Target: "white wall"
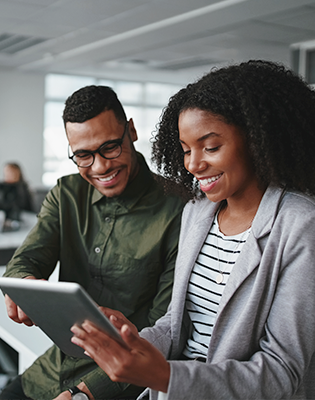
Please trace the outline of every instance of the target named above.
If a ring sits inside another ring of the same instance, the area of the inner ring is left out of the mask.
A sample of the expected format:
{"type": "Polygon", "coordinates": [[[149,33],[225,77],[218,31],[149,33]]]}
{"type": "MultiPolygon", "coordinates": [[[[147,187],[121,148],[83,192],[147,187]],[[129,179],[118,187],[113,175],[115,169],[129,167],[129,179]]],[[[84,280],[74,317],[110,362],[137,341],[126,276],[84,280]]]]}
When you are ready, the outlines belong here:
{"type": "Polygon", "coordinates": [[[0,181],[3,177],[2,171],[5,163],[10,161],[17,162],[22,166],[25,177],[31,187],[38,187],[42,186],[43,163],[43,127],[44,105],[44,92],[45,76],[41,74],[33,74],[4,70],[0,70],[0,173],[0,181]]]}

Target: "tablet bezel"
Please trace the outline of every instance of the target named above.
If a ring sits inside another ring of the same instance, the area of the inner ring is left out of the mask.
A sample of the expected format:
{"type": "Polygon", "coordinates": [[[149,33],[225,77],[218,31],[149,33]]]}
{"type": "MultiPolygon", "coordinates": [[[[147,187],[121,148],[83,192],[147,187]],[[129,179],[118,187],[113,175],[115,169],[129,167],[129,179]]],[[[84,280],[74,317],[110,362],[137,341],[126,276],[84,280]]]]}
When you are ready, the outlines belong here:
{"type": "Polygon", "coordinates": [[[116,340],[126,346],[118,331],[104,314],[100,310],[97,305],[89,295],[79,284],[72,282],[51,282],[43,280],[39,280],[1,277],[0,280],[0,287],[23,311],[66,355],[81,358],[89,358],[80,347],[72,343],[71,339],[73,335],[70,329],[74,324],[81,325],[85,320],[89,320],[116,340]]]}

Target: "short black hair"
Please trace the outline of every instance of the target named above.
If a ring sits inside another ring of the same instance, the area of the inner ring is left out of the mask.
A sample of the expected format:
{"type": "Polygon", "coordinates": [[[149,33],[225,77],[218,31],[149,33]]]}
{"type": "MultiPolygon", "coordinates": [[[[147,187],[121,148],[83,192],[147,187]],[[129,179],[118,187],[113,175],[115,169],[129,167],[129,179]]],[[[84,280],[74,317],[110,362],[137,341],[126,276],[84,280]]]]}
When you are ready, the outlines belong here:
{"type": "Polygon", "coordinates": [[[178,119],[181,112],[191,108],[207,111],[221,118],[224,122],[239,127],[245,138],[259,183],[263,186],[272,183],[304,192],[315,194],[315,162],[314,158],[315,142],[315,93],[301,78],[281,64],[260,60],[250,60],[250,61],[213,70],[194,83],[181,90],[171,98],[169,104],[164,110],[153,143],[152,161],[156,163],[158,171],[168,178],[165,189],[171,189],[174,181],[179,183],[183,191],[191,197],[197,197],[201,195],[198,184],[192,175],[184,168],[184,154],[179,142],[178,119]]]}
{"type": "Polygon", "coordinates": [[[106,110],[111,110],[114,112],[115,116],[120,123],[125,123],[127,119],[125,112],[116,94],[111,87],[103,86],[90,85],[82,88],[73,93],[66,101],[63,116],[64,126],[68,122],[73,122],[81,123],[93,118],[106,110]]]}

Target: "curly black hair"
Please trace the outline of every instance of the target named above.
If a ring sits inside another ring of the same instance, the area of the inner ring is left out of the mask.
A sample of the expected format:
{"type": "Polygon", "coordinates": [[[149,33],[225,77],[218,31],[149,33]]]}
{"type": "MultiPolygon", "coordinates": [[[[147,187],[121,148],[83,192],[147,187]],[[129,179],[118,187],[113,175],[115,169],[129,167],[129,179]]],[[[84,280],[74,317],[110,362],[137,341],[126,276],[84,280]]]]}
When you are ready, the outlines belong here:
{"type": "Polygon", "coordinates": [[[110,87],[104,86],[100,86],[91,85],[82,88],[73,93],[66,101],[63,116],[64,126],[68,122],[76,122],[81,123],[93,118],[106,110],[111,110],[114,112],[115,116],[119,122],[124,123],[127,118],[121,103],[118,99],[116,93],[110,87]]]}
{"type": "Polygon", "coordinates": [[[163,112],[153,143],[152,160],[157,166],[158,172],[167,177],[166,191],[172,191],[172,187],[181,187],[182,194],[192,198],[202,196],[195,178],[184,168],[184,154],[179,142],[178,119],[181,112],[191,108],[207,111],[221,118],[224,122],[239,127],[244,135],[259,183],[264,187],[271,183],[315,195],[315,93],[301,78],[281,64],[260,60],[250,60],[250,61],[213,70],[194,83],[190,84],[172,97],[163,112]]]}

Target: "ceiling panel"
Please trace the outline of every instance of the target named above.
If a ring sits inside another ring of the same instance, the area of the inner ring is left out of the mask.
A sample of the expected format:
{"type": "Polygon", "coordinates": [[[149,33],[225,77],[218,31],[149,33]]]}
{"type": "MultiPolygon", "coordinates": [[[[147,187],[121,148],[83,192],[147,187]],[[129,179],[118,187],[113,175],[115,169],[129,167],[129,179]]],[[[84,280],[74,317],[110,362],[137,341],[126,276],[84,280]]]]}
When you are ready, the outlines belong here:
{"type": "Polygon", "coordinates": [[[291,42],[297,41],[308,40],[315,36],[315,31],[310,31],[306,29],[297,28],[291,29],[283,25],[276,24],[272,23],[268,23],[260,21],[251,21],[245,24],[244,22],[241,26],[237,26],[234,30],[228,32],[230,32],[244,40],[254,40],[261,41],[274,42],[286,44],[289,46],[291,42]]]}
{"type": "Polygon", "coordinates": [[[33,15],[40,9],[45,8],[34,4],[24,3],[19,2],[15,0],[0,0],[0,15],[1,20],[5,20],[7,18],[13,20],[24,20],[31,17],[33,15]]]}
{"type": "Polygon", "coordinates": [[[0,68],[15,68],[26,71],[77,73],[93,74],[100,77],[122,76],[131,79],[182,80],[207,70],[212,66],[230,62],[236,62],[251,58],[263,58],[280,61],[288,64],[290,60],[290,45],[297,42],[315,39],[315,0],[116,0],[0,0],[0,35],[9,34],[17,37],[28,36],[35,40],[48,40],[11,54],[4,54],[0,50],[0,68]]]}
{"type": "Polygon", "coordinates": [[[272,22],[286,26],[291,28],[306,29],[310,30],[315,31],[315,6],[307,5],[309,6],[305,6],[292,10],[286,11],[266,16],[263,20],[267,22],[272,22]]]}

